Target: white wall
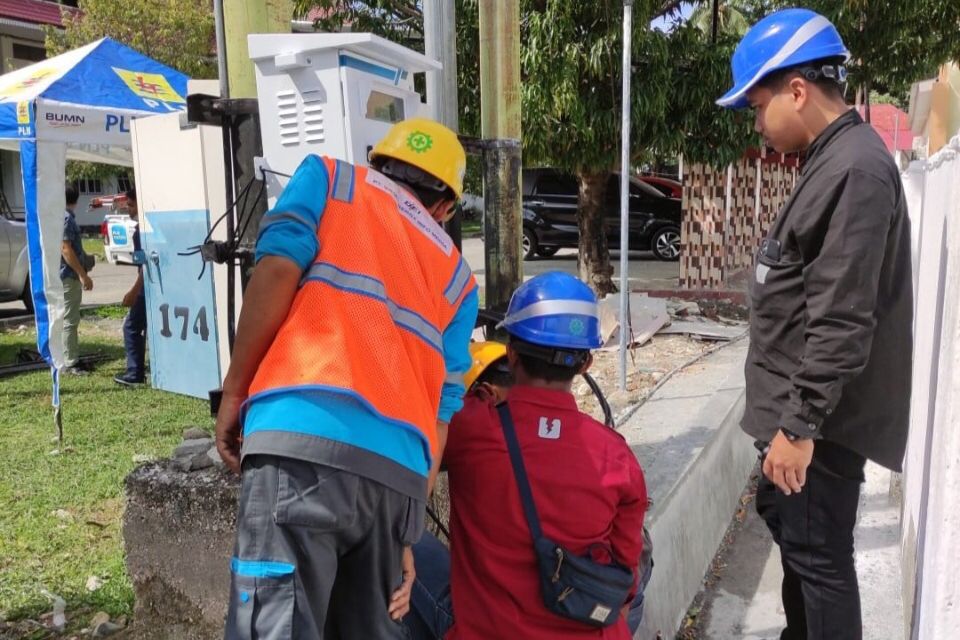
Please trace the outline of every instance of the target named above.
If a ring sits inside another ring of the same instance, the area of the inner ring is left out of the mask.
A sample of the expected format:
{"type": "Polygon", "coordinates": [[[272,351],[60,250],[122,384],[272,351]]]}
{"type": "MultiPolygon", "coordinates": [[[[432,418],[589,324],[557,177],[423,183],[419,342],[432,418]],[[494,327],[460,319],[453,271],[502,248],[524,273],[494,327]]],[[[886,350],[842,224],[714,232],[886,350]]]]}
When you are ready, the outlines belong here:
{"type": "Polygon", "coordinates": [[[911,402],[911,428],[905,462],[902,532],[903,585],[906,637],[916,640],[938,640],[956,637],[956,629],[960,628],[960,135],[928,161],[915,162],[903,176],[913,228],[915,303],[913,390],[911,402]]]}

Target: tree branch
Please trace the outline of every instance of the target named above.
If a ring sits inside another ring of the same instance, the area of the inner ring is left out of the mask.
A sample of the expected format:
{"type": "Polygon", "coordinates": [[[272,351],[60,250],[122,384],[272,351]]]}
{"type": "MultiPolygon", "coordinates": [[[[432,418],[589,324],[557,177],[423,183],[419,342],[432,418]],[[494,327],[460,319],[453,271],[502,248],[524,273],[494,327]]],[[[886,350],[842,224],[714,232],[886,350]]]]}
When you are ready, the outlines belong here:
{"type": "Polygon", "coordinates": [[[668,0],[652,15],[651,20],[657,19],[667,15],[677,10],[682,3],[689,0],[668,0]]]}

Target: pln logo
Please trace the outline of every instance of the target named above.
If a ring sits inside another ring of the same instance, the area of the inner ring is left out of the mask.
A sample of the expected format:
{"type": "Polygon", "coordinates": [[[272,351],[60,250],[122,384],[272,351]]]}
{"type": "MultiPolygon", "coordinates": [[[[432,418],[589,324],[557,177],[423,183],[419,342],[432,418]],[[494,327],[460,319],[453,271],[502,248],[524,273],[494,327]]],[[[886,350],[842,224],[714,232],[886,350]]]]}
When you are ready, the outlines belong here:
{"type": "Polygon", "coordinates": [[[185,100],[170,84],[166,77],[161,74],[132,71],[113,67],[113,71],[121,78],[130,91],[142,98],[147,105],[153,108],[165,107],[171,111],[177,111],[179,108],[171,108],[169,104],[185,104],[185,100]]]}
{"type": "Polygon", "coordinates": [[[120,133],[130,133],[129,122],[134,118],[123,115],[111,114],[107,114],[105,124],[105,132],[116,131],[120,133]]]}

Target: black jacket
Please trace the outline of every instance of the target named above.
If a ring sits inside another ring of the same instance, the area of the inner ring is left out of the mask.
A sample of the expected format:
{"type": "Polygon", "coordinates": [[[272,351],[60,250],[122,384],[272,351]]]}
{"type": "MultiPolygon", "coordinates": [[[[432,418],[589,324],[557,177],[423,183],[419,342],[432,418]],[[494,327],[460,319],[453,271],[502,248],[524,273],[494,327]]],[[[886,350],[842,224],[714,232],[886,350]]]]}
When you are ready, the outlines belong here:
{"type": "Polygon", "coordinates": [[[758,252],[751,287],[751,343],[746,364],[746,404],[743,429],[761,441],[770,441],[780,427],[801,437],[823,438],[842,445],[891,469],[900,471],[907,438],[911,382],[913,298],[912,293],[910,225],[899,172],[878,134],[852,110],[827,127],[808,149],[796,186],[758,252]]]}

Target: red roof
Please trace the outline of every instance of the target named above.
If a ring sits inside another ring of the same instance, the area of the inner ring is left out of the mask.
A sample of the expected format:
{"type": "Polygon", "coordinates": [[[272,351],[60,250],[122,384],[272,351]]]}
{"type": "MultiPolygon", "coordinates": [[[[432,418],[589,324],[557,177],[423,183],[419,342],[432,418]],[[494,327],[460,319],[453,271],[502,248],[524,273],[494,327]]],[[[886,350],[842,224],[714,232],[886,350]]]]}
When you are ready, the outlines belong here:
{"type": "Polygon", "coordinates": [[[50,2],[43,0],[0,0],[0,17],[38,24],[45,24],[63,27],[61,12],[62,8],[70,9],[54,2],[50,2]]]}
{"type": "MultiPolygon", "coordinates": [[[[911,128],[908,115],[894,105],[886,104],[877,104],[870,107],[871,124],[883,140],[889,151],[894,152],[895,142],[898,151],[911,151],[913,147],[914,134],[911,128]]],[[[861,105],[859,113],[864,116],[864,109],[861,105]]]]}

